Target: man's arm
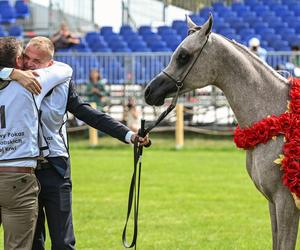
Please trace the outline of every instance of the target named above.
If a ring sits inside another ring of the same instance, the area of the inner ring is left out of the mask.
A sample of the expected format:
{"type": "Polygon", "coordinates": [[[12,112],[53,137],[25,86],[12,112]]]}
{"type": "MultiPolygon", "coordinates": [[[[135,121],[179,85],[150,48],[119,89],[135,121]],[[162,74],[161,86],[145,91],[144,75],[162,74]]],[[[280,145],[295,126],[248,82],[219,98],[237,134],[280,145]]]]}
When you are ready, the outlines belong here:
{"type": "Polygon", "coordinates": [[[12,80],[16,81],[22,85],[25,88],[32,93],[38,95],[41,91],[41,86],[37,79],[35,78],[39,75],[37,73],[31,70],[25,71],[17,69],[11,68],[0,67],[0,79],[5,80],[12,80]]]}
{"type": "Polygon", "coordinates": [[[126,135],[130,139],[133,133],[129,133],[130,129],[121,123],[117,121],[108,115],[92,108],[88,103],[84,103],[78,95],[74,87],[73,80],[70,83],[68,99],[67,110],[73,114],[77,118],[83,121],[95,129],[100,130],[107,134],[124,142],[126,142],[125,137],[126,135]]]}
{"type": "Polygon", "coordinates": [[[35,70],[38,74],[39,76],[37,79],[41,82],[43,87],[40,94],[37,96],[35,96],[36,102],[38,106],[39,107],[45,95],[52,89],[56,86],[66,81],[71,79],[73,71],[71,67],[69,65],[59,62],[55,62],[54,64],[49,67],[35,70]]]}

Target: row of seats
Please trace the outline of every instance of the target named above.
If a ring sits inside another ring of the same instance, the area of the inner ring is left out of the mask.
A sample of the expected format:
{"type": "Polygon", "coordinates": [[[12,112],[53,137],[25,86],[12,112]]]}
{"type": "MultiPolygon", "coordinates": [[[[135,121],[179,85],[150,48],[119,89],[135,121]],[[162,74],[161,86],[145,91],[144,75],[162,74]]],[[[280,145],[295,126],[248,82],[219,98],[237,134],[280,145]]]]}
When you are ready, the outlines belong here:
{"type": "MultiPolygon", "coordinates": [[[[270,51],[289,51],[292,46],[300,43],[300,2],[297,0],[247,0],[240,2],[227,5],[222,2],[215,3],[210,7],[206,7],[195,13],[190,16],[194,22],[200,25],[207,20],[209,13],[213,13],[214,17],[214,22],[213,31],[235,40],[245,45],[247,45],[250,38],[255,37],[259,38],[263,47],[270,51]]],[[[171,26],[161,26],[154,30],[149,26],[141,26],[135,31],[129,26],[122,26],[118,33],[114,32],[111,26],[102,27],[99,32],[88,32],[82,40],[81,44],[72,47],[71,50],[75,50],[83,52],[159,52],[164,52],[174,51],[187,34],[187,29],[186,22],[182,20],[174,20],[171,26]]]]}
{"type": "Polygon", "coordinates": [[[25,19],[29,17],[30,16],[30,12],[29,7],[27,2],[23,0],[17,0],[14,5],[11,4],[9,0],[1,0],[0,3],[0,24],[12,24],[16,22],[16,19],[25,19]]]}
{"type": "Polygon", "coordinates": [[[209,13],[213,13],[214,19],[214,31],[215,31],[223,35],[236,40],[246,45],[249,39],[254,36],[260,39],[263,47],[270,51],[276,50],[289,51],[292,46],[300,43],[300,2],[297,0],[286,0],[282,1],[278,0],[245,0],[244,3],[234,3],[231,5],[227,5],[219,2],[214,4],[210,7],[206,7],[191,16],[195,22],[201,24],[207,19],[209,13]]]}
{"type": "Polygon", "coordinates": [[[8,36],[12,36],[17,37],[21,39],[23,38],[24,30],[22,25],[13,24],[13,25],[7,27],[3,26],[0,25],[0,37],[8,36]]]}
{"type": "Polygon", "coordinates": [[[86,33],[80,44],[72,47],[71,50],[76,50],[82,52],[87,52],[91,51],[96,52],[156,52],[170,52],[175,50],[175,49],[183,39],[181,35],[177,33],[177,31],[171,27],[165,26],[158,27],[157,32],[154,32],[151,27],[152,26],[145,26],[147,25],[139,27],[138,31],[134,31],[131,26],[121,26],[119,33],[114,32],[111,26],[106,26],[101,28],[99,32],[90,32],[86,33]]]}

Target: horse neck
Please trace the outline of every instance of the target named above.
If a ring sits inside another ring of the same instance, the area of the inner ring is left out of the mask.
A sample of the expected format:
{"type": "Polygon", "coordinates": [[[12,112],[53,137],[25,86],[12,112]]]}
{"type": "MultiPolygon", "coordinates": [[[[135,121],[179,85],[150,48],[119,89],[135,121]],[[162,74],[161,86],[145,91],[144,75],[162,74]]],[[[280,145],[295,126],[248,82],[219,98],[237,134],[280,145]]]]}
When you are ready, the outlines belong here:
{"type": "Polygon", "coordinates": [[[282,77],[253,54],[243,47],[216,35],[215,38],[220,46],[214,50],[215,56],[219,57],[218,66],[218,76],[214,84],[222,90],[227,98],[239,124],[243,127],[248,126],[262,119],[271,114],[278,115],[284,112],[287,108],[288,92],[289,88],[287,82],[287,80],[282,77]]]}

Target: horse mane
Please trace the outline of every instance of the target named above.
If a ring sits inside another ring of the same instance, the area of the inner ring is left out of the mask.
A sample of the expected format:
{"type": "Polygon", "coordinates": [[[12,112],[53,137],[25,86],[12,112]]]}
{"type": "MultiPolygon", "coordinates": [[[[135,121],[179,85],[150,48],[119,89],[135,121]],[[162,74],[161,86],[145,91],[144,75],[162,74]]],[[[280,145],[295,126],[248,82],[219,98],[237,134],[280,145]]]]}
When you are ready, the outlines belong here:
{"type": "Polygon", "coordinates": [[[232,44],[236,47],[241,51],[245,53],[258,63],[260,65],[264,67],[269,72],[279,80],[284,82],[285,83],[289,82],[288,81],[288,80],[276,72],[273,68],[260,58],[249,50],[247,47],[239,43],[234,40],[229,39],[219,34],[215,33],[214,34],[223,38],[232,44]]]}

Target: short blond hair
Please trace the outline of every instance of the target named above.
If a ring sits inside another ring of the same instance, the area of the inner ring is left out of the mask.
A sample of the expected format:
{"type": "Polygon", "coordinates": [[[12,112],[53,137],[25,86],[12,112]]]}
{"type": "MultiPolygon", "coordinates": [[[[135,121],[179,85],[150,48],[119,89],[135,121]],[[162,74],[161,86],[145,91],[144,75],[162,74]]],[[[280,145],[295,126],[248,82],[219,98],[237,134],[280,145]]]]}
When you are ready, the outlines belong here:
{"type": "Polygon", "coordinates": [[[37,36],[37,37],[32,38],[28,43],[26,47],[31,46],[32,46],[39,50],[43,51],[49,55],[49,59],[53,59],[54,53],[54,45],[50,39],[46,37],[41,36],[37,36]]]}

